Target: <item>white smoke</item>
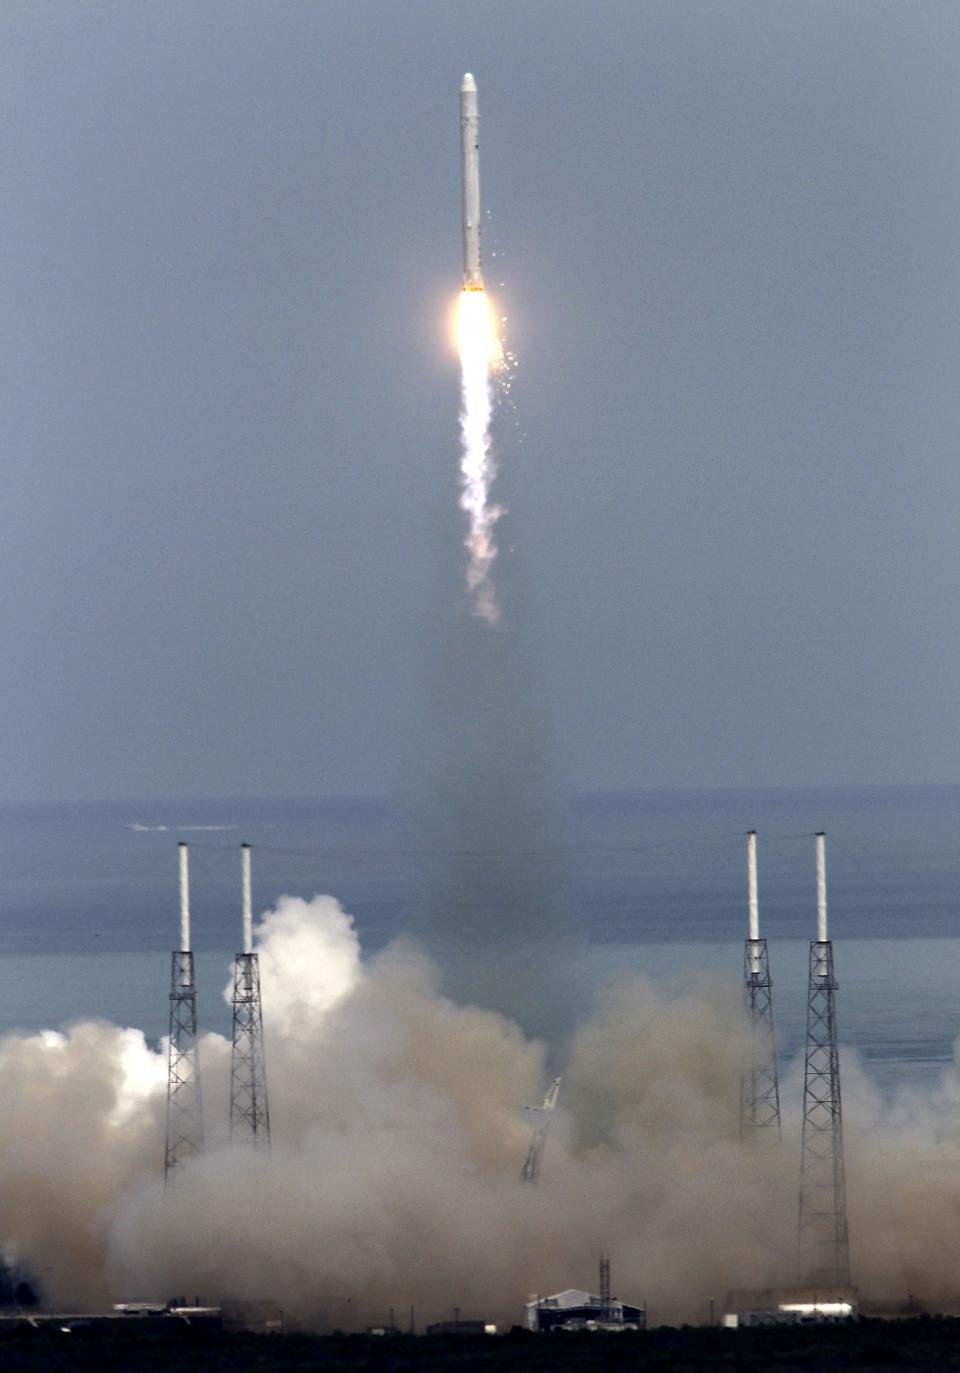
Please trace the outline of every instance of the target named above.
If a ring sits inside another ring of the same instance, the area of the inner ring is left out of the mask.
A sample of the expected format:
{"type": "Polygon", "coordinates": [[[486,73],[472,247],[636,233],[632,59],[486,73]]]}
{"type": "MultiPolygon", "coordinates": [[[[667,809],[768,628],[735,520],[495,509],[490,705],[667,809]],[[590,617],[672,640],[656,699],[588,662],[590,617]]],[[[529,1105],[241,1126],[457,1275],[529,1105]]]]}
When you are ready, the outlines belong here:
{"type": "MultiPolygon", "coordinates": [[[[276,1034],[295,1039],[309,1039],[326,1013],[359,983],[361,975],[360,950],[352,919],[332,897],[315,897],[311,903],[287,895],[280,897],[274,910],[265,913],[257,930],[261,981],[269,1000],[272,1026],[276,1034]]],[[[232,979],[223,993],[228,1003],[232,995],[232,979]]]]}
{"type": "MultiPolygon", "coordinates": [[[[273,1136],[270,1161],[225,1141],[230,1047],[220,1036],[205,1036],[200,1047],[209,1142],[206,1154],[181,1166],[166,1190],[162,1181],[165,1053],[151,1051],[138,1032],[98,1022],[0,1041],[0,1237],[56,1302],[87,1306],[124,1299],[268,1297],[307,1326],[357,1328],[414,1304],[421,1324],[453,1309],[511,1324],[531,1292],[594,1285],[600,1247],[612,1254],[617,1295],[649,1302],[652,1320],[697,1320],[731,1287],[790,1280],[795,1232],[798,1148],[796,1111],[786,1120],[783,1152],[760,1155],[739,1142],[737,1107],[743,1033],[736,979],[707,978],[679,988],[626,977],[606,988],[573,1038],[540,1186],[524,1188],[517,1179],[532,1128],[521,1107],[540,1101],[546,1080],[545,1048],[504,1016],[439,995],[436,969],[405,939],[364,963],[350,919],[331,897],[284,898],[258,925],[273,1136]]],[[[901,1303],[910,1291],[936,1308],[951,1299],[960,1233],[960,1074],[952,1068],[933,1094],[904,1093],[887,1105],[848,1056],[844,1081],[852,1265],[866,1295],[901,1303]]],[[[784,1102],[800,1098],[796,1067],[784,1079],[784,1102]]]]}

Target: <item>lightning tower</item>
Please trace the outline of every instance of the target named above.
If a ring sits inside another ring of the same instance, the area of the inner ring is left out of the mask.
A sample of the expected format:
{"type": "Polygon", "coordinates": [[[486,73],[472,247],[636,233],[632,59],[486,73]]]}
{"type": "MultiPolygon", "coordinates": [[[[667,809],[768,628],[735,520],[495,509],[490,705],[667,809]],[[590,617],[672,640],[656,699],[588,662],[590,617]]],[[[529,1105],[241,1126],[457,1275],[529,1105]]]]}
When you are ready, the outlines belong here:
{"type": "Polygon", "coordinates": [[[746,1058],[741,1071],[741,1137],[762,1144],[779,1145],[781,1137],[779,1089],[772,1001],[772,988],[766,939],[759,938],[759,922],[756,832],[751,830],[747,835],[748,881],[748,934],[744,951],[744,998],[749,1030],[746,1058]]]}
{"type": "Polygon", "coordinates": [[[241,848],[242,902],[242,933],[243,951],[236,956],[234,969],[230,1112],[230,1141],[250,1143],[255,1147],[270,1149],[270,1128],[263,1035],[259,959],[252,946],[252,900],[250,844],[243,844],[241,848]]]}
{"type": "Polygon", "coordinates": [[[835,998],[836,989],[832,943],[828,937],[824,833],[816,834],[817,907],[817,938],[810,946],[809,979],[799,1213],[799,1254],[802,1280],[819,1284],[849,1286],[850,1276],[840,1083],[835,998]]]}
{"type": "Polygon", "coordinates": [[[539,1116],[520,1175],[521,1182],[533,1184],[537,1182],[541,1171],[543,1156],[550,1122],[556,1107],[561,1081],[559,1077],[554,1079],[545,1096],[542,1107],[531,1107],[525,1108],[539,1116]]]}
{"type": "Polygon", "coordinates": [[[606,1322],[610,1321],[612,1316],[611,1301],[610,1266],[610,1259],[606,1252],[602,1250],[599,1262],[600,1306],[600,1320],[606,1322]]]}
{"type": "Polygon", "coordinates": [[[191,948],[189,895],[188,845],[182,841],[179,845],[180,947],[172,953],[171,976],[165,1164],[165,1179],[169,1179],[171,1172],[188,1158],[203,1151],[204,1140],[202,1102],[199,1073],[197,1008],[193,953],[191,948]]]}

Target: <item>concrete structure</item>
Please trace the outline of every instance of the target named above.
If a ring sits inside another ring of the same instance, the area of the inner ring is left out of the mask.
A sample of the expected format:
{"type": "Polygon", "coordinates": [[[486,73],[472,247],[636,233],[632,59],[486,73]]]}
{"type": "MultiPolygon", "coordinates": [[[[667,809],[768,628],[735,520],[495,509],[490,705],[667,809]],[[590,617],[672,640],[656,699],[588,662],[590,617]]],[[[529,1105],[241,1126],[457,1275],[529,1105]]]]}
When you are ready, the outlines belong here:
{"type": "Polygon", "coordinates": [[[727,1294],[721,1323],[726,1328],[734,1329],[760,1326],[833,1323],[855,1319],[859,1312],[859,1301],[856,1289],[849,1287],[782,1287],[751,1290],[734,1290],[727,1294]]]}
{"type": "Polygon", "coordinates": [[[0,1311],[0,1333],[5,1334],[13,1329],[25,1327],[63,1334],[85,1331],[97,1331],[104,1334],[127,1333],[134,1325],[138,1334],[168,1334],[173,1330],[188,1326],[211,1330],[223,1328],[220,1307],[192,1306],[142,1302],[116,1304],[111,1310],[89,1312],[38,1310],[0,1311]]]}

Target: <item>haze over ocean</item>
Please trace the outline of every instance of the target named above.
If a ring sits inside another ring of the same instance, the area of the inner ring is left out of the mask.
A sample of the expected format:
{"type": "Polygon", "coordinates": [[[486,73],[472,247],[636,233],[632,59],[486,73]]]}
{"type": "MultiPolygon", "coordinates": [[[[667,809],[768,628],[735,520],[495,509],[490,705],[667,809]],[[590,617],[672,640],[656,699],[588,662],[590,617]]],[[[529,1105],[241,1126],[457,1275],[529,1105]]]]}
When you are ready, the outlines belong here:
{"type": "MultiPolygon", "coordinates": [[[[786,1055],[794,1054],[803,1032],[807,942],[814,931],[813,830],[827,829],[831,932],[837,944],[841,1041],[861,1052],[882,1087],[933,1081],[960,1028],[960,855],[957,848],[960,787],[754,791],[734,790],[582,795],[571,808],[567,857],[575,877],[575,918],[589,942],[579,957],[587,986],[627,968],[678,981],[705,967],[739,978],[745,919],[744,830],[758,828],[762,932],[770,941],[777,1019],[786,1055]]],[[[153,1039],[166,1032],[168,953],[177,932],[176,840],[191,844],[191,891],[204,1027],[227,1033],[229,1010],[221,995],[239,934],[239,843],[254,843],[254,909],[261,912],[281,894],[332,893],[354,917],[367,956],[406,928],[415,906],[418,869],[431,855],[413,847],[398,809],[382,798],[312,800],[239,800],[7,805],[0,808],[0,932],[6,953],[0,964],[0,1031],[45,1029],[79,1017],[99,1016],[141,1028],[153,1039]]],[[[535,866],[557,861],[555,852],[531,850],[524,859],[535,866]]],[[[512,958],[507,946],[489,950],[493,961],[512,958]]],[[[477,855],[477,862],[498,862],[493,853],[477,855]]]]}

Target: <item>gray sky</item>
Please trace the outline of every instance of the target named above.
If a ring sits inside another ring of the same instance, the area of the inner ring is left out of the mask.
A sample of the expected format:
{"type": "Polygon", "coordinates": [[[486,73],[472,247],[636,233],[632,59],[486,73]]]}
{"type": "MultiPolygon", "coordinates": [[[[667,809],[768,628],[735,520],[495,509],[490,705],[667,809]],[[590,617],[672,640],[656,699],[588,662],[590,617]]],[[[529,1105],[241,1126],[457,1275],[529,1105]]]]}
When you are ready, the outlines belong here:
{"type": "Polygon", "coordinates": [[[486,263],[520,360],[512,407],[497,424],[514,568],[525,590],[514,631],[527,638],[570,781],[582,787],[951,781],[960,775],[960,637],[957,632],[960,393],[960,7],[939,0],[529,1],[217,0],[5,2],[0,10],[0,318],[3,499],[0,508],[0,797],[27,798],[359,792],[393,787],[411,749],[446,607],[460,594],[451,566],[458,379],[446,329],[460,274],[457,87],[467,68],[479,81],[486,263]]]}

